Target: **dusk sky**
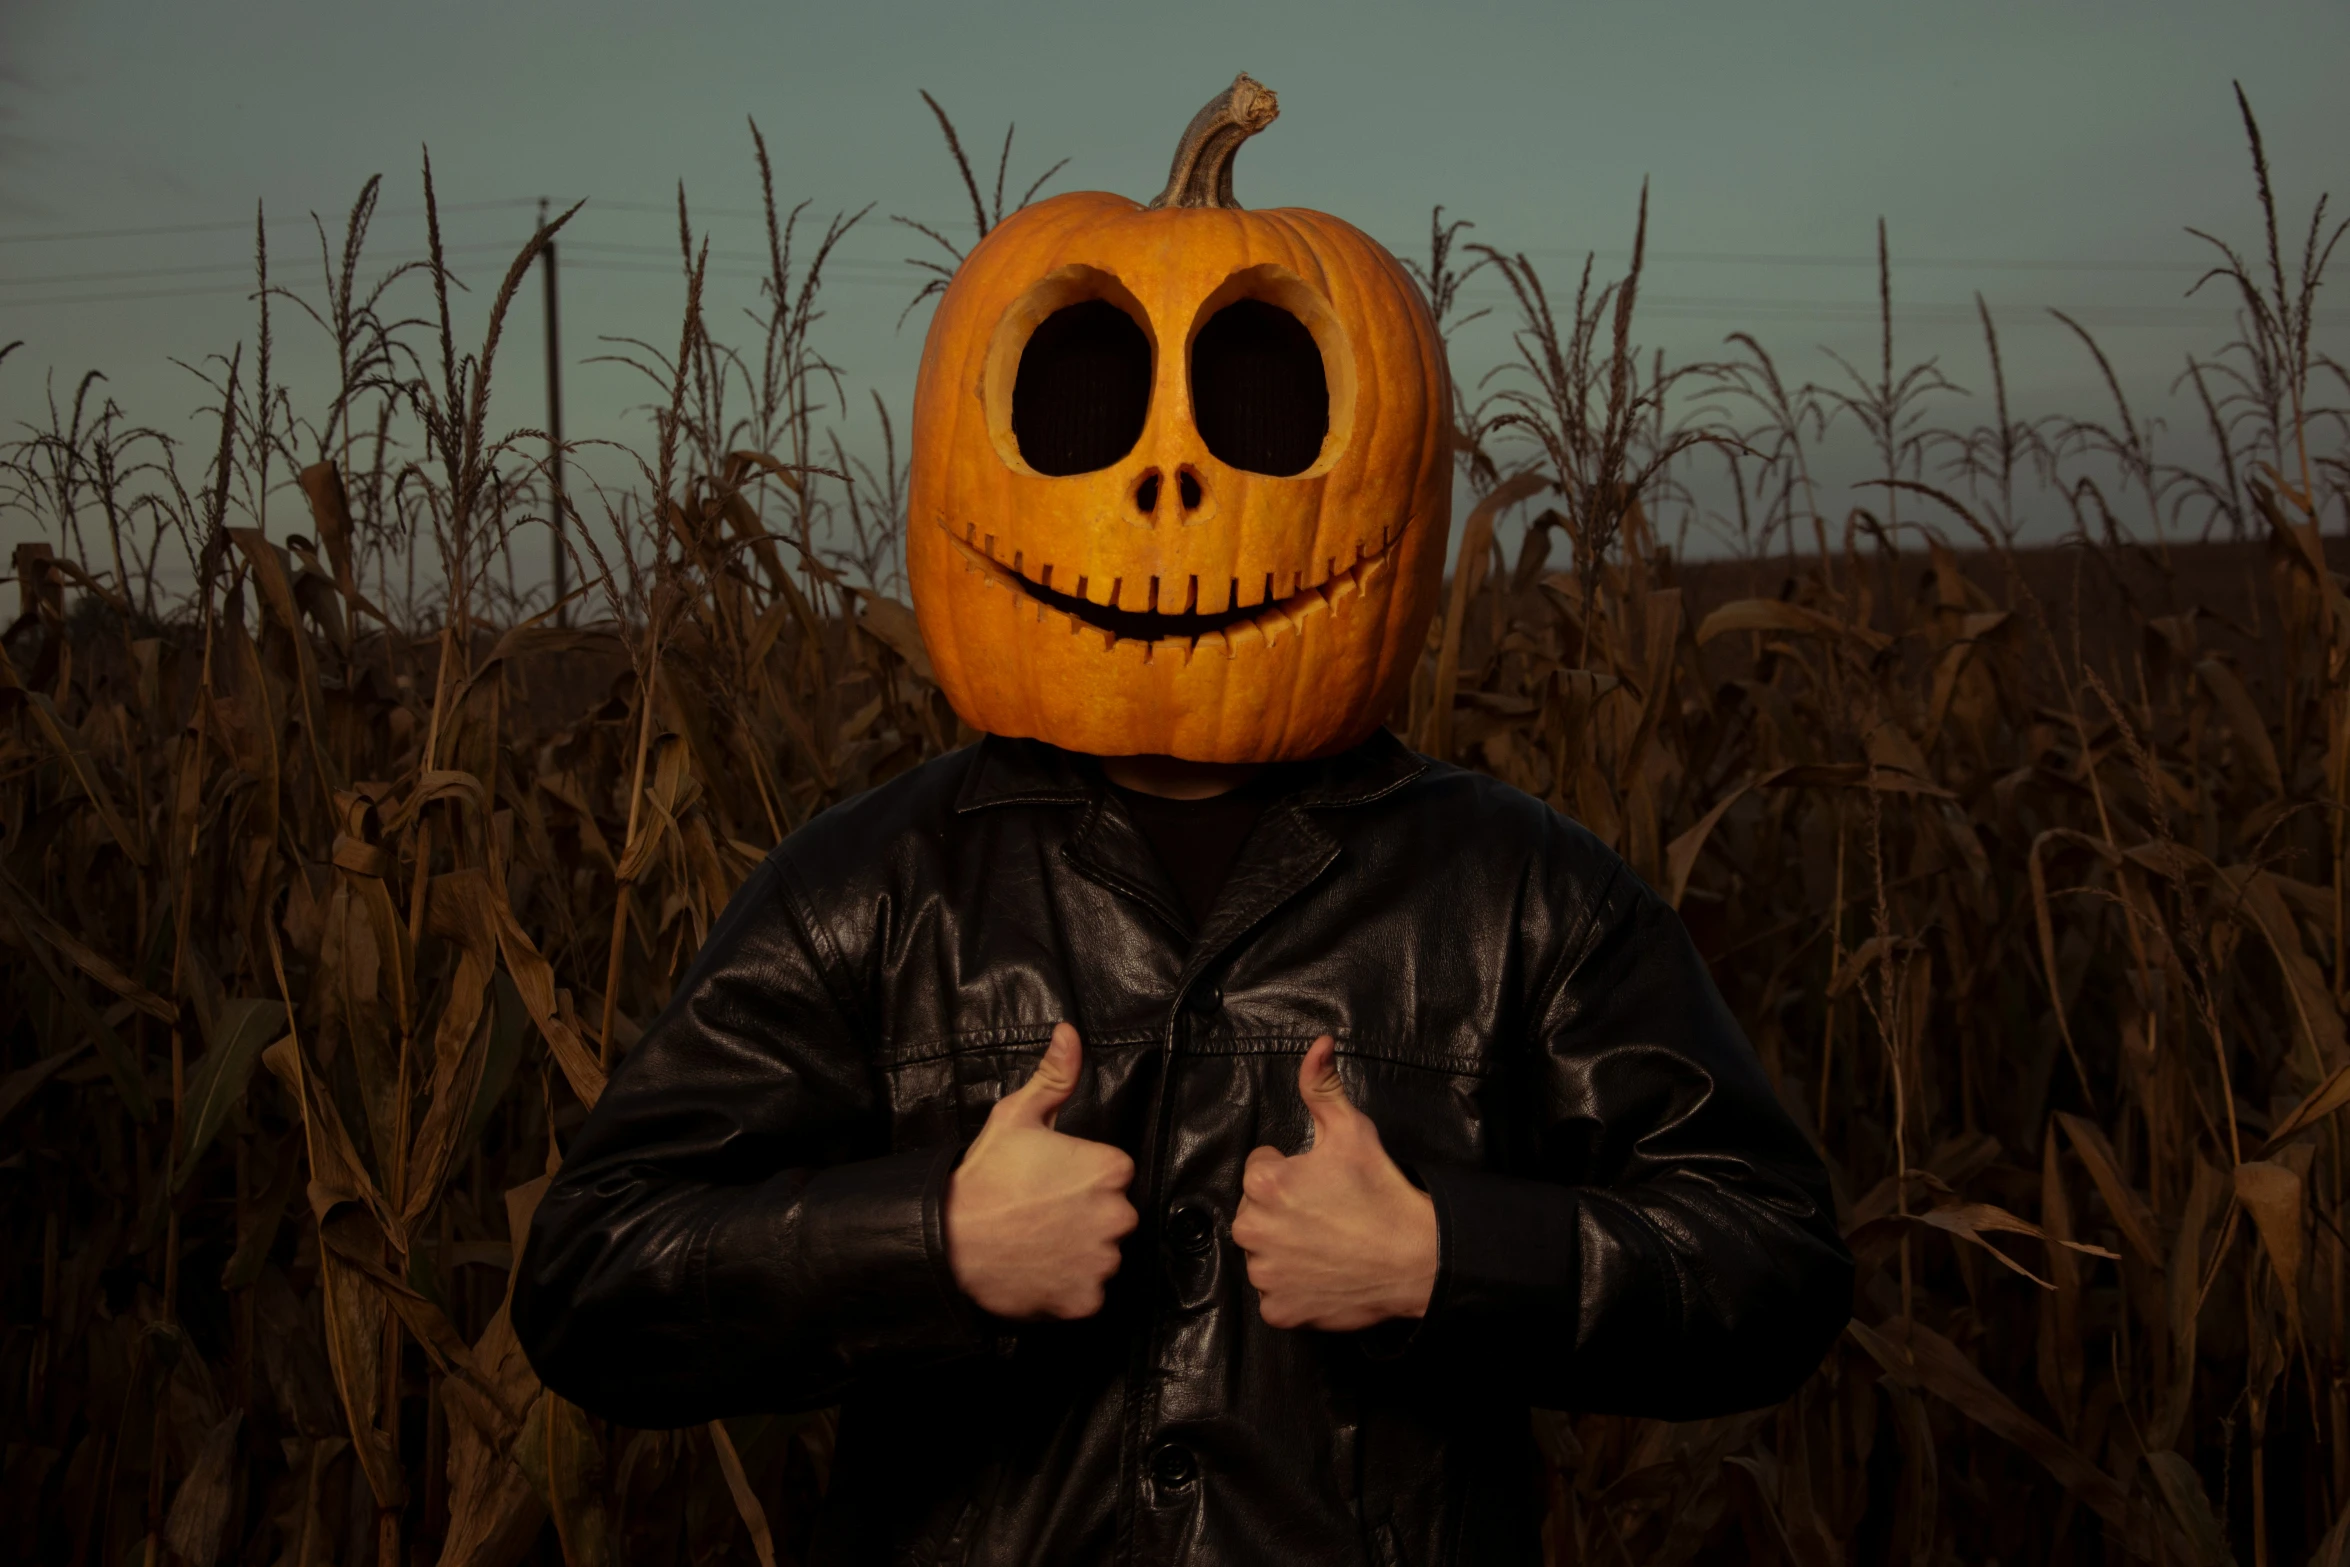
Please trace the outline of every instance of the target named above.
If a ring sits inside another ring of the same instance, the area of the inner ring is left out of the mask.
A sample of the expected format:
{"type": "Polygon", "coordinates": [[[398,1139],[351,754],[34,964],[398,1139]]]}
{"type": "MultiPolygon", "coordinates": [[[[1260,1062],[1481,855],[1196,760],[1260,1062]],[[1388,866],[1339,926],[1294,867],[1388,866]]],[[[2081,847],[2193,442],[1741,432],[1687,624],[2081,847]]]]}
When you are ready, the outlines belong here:
{"type": "MultiPolygon", "coordinates": [[[[969,211],[917,89],[937,95],[988,163],[1012,120],[1014,188],[1066,156],[1049,189],[1154,193],[1187,116],[1244,69],[1280,93],[1281,120],[1241,154],[1237,190],[1249,206],[1310,205],[1348,218],[1407,255],[1423,248],[1431,205],[1477,223],[1473,237],[1532,254],[1564,293],[1585,249],[1620,267],[1643,177],[1651,183],[1653,258],[1636,335],[1680,359],[1715,354],[1728,331],[1754,331],[1796,379],[1838,375],[1823,346],[1867,364],[1875,355],[1874,222],[1889,224],[1904,357],[1937,355],[1952,381],[1985,387],[1975,292],[1999,315],[2018,412],[2106,412],[2094,366],[2043,307],[2071,310],[2100,334],[2131,394],[2190,441],[2195,420],[2167,391],[2187,355],[2225,341],[2230,303],[2214,289],[2183,297],[2208,255],[2189,225],[2257,244],[2257,211],[2230,79],[2240,80],[2260,115],[2290,227],[2343,167],[2350,9],[2338,4],[1938,4],[956,5],[322,4],[0,0],[0,342],[26,342],[0,369],[0,423],[43,420],[45,376],[63,392],[94,367],[135,420],[181,431],[204,391],[173,359],[195,362],[251,336],[250,259],[255,202],[266,204],[275,279],[316,290],[315,210],[333,231],[366,176],[387,177],[373,251],[386,265],[421,253],[419,154],[429,146],[475,338],[481,309],[542,197],[589,202],[565,240],[563,290],[569,433],[642,441],[641,386],[621,367],[586,363],[611,335],[675,344],[681,295],[672,204],[679,179],[717,257],[711,323],[724,336],[753,298],[756,187],[746,115],[767,134],[781,197],[822,216],[875,204],[840,252],[817,345],[849,375],[851,445],[872,446],[871,389],[904,420],[928,306],[896,327],[929,243],[888,219],[906,213],[969,240],[969,211]]],[[[536,288],[512,318],[492,425],[537,425],[545,412],[536,288]]],[[[322,404],[324,358],[316,331],[281,309],[279,352],[297,411],[322,404]]],[[[1504,349],[1498,316],[1456,345],[1456,375],[1480,375],[1504,349]]]]}

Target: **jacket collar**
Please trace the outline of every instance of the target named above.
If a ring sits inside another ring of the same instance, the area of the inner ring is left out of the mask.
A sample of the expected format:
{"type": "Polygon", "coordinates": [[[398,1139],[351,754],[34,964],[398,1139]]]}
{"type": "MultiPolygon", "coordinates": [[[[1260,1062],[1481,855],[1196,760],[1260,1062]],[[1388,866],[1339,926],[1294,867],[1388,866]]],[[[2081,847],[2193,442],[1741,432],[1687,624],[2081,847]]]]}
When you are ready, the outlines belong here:
{"type": "MultiPolygon", "coordinates": [[[[1036,740],[990,736],[978,742],[978,755],[957,797],[958,814],[1004,805],[1083,805],[1095,802],[1105,790],[1095,761],[1036,740]]],[[[1427,769],[1428,759],[1409,750],[1393,733],[1382,727],[1354,748],[1300,765],[1292,788],[1283,792],[1282,800],[1308,809],[1338,808],[1368,803],[1400,790],[1427,769]]]]}
{"type": "Polygon", "coordinates": [[[1364,804],[1401,790],[1430,765],[1383,728],[1347,752],[1297,765],[1282,791],[1267,803],[1248,844],[1204,922],[1195,928],[1167,872],[1092,759],[1039,742],[987,736],[957,801],[959,814],[1001,805],[1081,806],[1085,809],[1062,853],[1079,873],[1144,905],[1172,930],[1190,938],[1179,994],[1189,989],[1247,930],[1321,876],[1341,855],[1340,843],[1307,812],[1364,804]]]}

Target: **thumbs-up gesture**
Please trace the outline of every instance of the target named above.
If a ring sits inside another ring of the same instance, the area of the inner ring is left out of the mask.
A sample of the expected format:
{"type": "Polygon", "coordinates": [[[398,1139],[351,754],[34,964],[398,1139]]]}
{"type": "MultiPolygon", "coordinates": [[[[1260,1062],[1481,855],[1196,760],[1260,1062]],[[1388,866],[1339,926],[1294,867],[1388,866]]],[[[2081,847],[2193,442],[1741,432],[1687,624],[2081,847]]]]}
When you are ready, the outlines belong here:
{"type": "Polygon", "coordinates": [[[1335,1066],[1335,1041],[1325,1034],[1314,1042],[1301,1065],[1298,1087],[1314,1124],[1310,1150],[1291,1158],[1266,1145],[1254,1149],[1243,1168],[1243,1197],[1230,1229],[1235,1243],[1246,1253],[1248,1277],[1259,1293],[1261,1316],[1270,1327],[1353,1331],[1391,1318],[1424,1316],[1435,1282],[1439,1259],[1438,1231],[1432,1199],[1412,1185],[1384,1150],[1374,1124],[1348,1100],[1335,1066]]]}
{"type": "Polygon", "coordinates": [[[1124,1194],[1135,1172],[1131,1158],[1117,1148],[1054,1131],[1055,1117],[1076,1087],[1082,1051],[1077,1031],[1065,1021],[1057,1025],[1040,1066],[1026,1084],[998,1101],[950,1180],[943,1223],[950,1265],[958,1285],[985,1310],[1008,1319],[1088,1317],[1102,1308],[1105,1284],[1120,1266],[1119,1241],[1136,1227],[1137,1215],[1124,1194]]]}

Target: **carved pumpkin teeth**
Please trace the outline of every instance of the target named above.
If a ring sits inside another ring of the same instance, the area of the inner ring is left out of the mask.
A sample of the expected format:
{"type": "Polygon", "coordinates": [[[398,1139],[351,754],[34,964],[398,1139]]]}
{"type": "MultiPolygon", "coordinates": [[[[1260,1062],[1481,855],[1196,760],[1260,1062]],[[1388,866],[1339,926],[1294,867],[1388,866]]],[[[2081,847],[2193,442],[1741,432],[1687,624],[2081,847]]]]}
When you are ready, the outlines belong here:
{"type": "MultiPolygon", "coordinates": [[[[1147,610],[1120,608],[1125,578],[1111,579],[1107,598],[1095,601],[1088,592],[1094,579],[1079,575],[1075,595],[1052,589],[1053,566],[1041,565],[1034,581],[1019,572],[1025,553],[1015,551],[1011,568],[981,551],[975,528],[962,540],[943,521],[940,528],[957,544],[967,571],[1036,603],[1040,625],[1055,616],[1071,634],[1090,629],[1103,638],[1104,652],[1116,651],[1120,643],[1135,643],[1145,663],[1181,650],[1185,663],[1205,650],[1237,656],[1243,647],[1277,646],[1284,635],[1304,636],[1308,622],[1342,609],[1363,594],[1369,577],[1389,564],[1392,549],[1356,545],[1356,562],[1316,583],[1305,584],[1303,571],[1291,573],[1292,592],[1275,597],[1276,573],[1264,574],[1264,596],[1248,604],[1239,603],[1240,579],[1232,579],[1227,609],[1202,611],[1198,578],[1189,578],[1183,612],[1159,611],[1162,578],[1147,578],[1147,610]]],[[[1387,535],[1390,547],[1406,530],[1400,526],[1387,535]]]]}

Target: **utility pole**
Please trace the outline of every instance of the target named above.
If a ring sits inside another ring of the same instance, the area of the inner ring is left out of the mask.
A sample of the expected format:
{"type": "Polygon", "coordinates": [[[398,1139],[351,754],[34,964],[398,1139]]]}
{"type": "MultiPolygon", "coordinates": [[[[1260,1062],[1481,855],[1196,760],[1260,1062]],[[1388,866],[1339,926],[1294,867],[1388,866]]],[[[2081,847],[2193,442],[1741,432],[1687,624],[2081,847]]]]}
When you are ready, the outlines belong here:
{"type": "MultiPolygon", "coordinates": [[[[550,238],[543,249],[544,306],[552,548],[552,582],[557,626],[568,625],[568,609],[563,604],[568,588],[561,389],[556,241],[550,238]]],[[[542,228],[547,221],[548,203],[544,197],[539,202],[539,222],[542,228]]]]}

